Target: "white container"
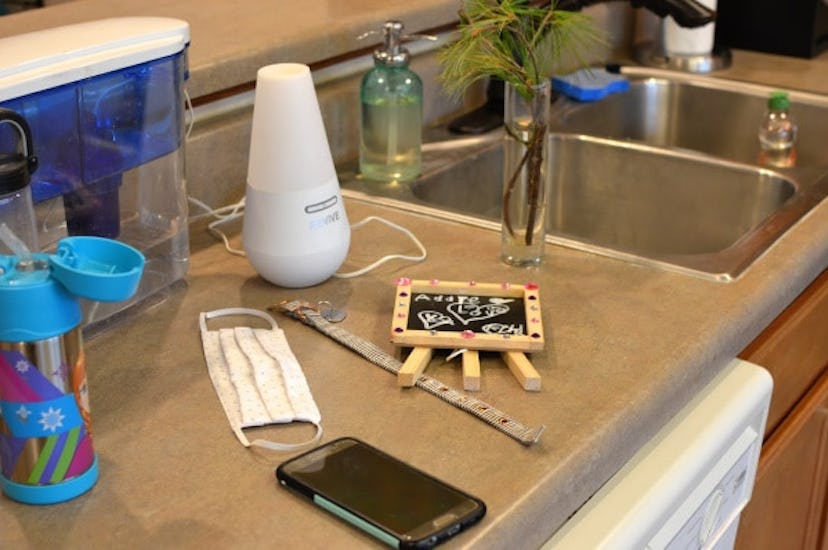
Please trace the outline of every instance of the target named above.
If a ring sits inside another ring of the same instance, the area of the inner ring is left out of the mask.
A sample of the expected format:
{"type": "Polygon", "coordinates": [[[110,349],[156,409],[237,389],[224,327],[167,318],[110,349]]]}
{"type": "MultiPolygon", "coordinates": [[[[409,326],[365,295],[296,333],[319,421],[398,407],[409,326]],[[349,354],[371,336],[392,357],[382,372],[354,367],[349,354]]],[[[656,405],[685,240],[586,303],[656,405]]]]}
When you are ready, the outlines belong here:
{"type": "MultiPolygon", "coordinates": [[[[667,57],[673,57],[678,56],[682,57],[703,56],[708,56],[712,54],[714,45],[715,21],[698,28],[689,29],[681,27],[670,17],[664,18],[663,34],[664,47],[667,57]]],[[[717,5],[717,0],[696,0],[701,4],[714,11],[717,5]]]]}
{"type": "Polygon", "coordinates": [[[312,286],[329,278],[344,261],[350,244],[350,230],[309,67],[301,64],[284,63],[264,67],[258,70],[251,136],[243,229],[243,241],[246,254],[252,266],[263,278],[274,284],[291,288],[312,286]]]}

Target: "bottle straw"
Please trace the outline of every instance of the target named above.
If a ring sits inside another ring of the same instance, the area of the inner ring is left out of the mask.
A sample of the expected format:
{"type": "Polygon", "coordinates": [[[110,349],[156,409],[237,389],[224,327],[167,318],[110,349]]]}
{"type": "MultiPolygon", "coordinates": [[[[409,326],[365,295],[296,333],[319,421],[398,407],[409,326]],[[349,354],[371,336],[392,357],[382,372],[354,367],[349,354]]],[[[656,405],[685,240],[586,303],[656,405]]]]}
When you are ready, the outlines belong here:
{"type": "Polygon", "coordinates": [[[0,239],[17,257],[21,263],[28,263],[32,262],[32,253],[23,241],[4,223],[0,223],[0,239]]]}

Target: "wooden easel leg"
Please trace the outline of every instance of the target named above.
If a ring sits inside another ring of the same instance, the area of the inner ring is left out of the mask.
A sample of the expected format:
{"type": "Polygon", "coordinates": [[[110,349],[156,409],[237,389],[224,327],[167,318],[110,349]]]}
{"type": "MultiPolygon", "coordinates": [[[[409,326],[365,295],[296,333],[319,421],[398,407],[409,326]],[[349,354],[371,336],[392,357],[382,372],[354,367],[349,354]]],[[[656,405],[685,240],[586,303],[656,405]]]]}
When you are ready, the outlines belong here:
{"type": "Polygon", "coordinates": [[[539,374],[527,358],[523,352],[508,351],[500,353],[512,373],[516,378],[524,389],[530,391],[540,391],[541,387],[541,379],[539,374]]]}
{"type": "Polygon", "coordinates": [[[479,352],[476,350],[465,350],[462,355],[463,382],[464,390],[469,391],[476,391],[480,390],[480,369],[479,352]]]}
{"type": "Polygon", "coordinates": [[[406,359],[399,371],[397,380],[400,387],[410,387],[414,385],[419,377],[430,361],[433,353],[433,348],[415,347],[406,359]]]}

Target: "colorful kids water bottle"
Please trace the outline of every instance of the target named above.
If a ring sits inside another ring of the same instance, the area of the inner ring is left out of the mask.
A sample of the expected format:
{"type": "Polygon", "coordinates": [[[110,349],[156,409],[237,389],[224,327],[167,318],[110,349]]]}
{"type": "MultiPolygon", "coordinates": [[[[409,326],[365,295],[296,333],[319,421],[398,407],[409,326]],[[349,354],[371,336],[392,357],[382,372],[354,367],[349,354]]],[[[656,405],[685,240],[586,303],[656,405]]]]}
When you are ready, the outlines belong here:
{"type": "Polygon", "coordinates": [[[120,242],[98,237],[69,237],[60,241],[55,255],[36,253],[22,259],[17,255],[0,255],[0,457],[2,490],[9,498],[29,504],[51,504],[71,499],[89,490],[98,478],[97,460],[92,443],[86,368],[81,334],[82,316],[79,298],[100,301],[120,301],[131,297],[137,289],[145,261],[139,250],[120,242]]]}

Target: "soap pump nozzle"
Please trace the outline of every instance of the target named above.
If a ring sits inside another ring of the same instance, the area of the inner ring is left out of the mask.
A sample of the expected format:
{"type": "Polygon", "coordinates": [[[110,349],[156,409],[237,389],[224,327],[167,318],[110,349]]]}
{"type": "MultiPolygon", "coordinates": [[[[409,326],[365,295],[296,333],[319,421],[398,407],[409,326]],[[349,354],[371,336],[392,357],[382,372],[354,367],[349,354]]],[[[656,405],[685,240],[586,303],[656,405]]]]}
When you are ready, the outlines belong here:
{"type": "Polygon", "coordinates": [[[370,36],[381,34],[383,38],[383,45],[375,50],[373,54],[375,62],[387,66],[407,66],[410,60],[410,52],[401,44],[408,42],[419,40],[426,40],[435,41],[437,38],[431,35],[424,34],[402,35],[404,27],[403,22],[396,20],[389,20],[384,23],[381,30],[371,30],[360,35],[357,39],[362,40],[370,36]]]}

